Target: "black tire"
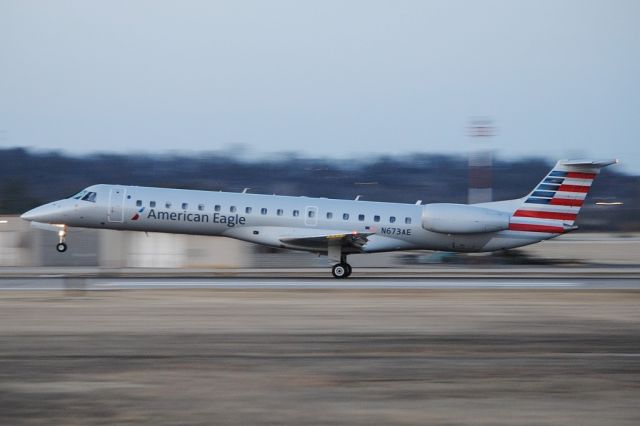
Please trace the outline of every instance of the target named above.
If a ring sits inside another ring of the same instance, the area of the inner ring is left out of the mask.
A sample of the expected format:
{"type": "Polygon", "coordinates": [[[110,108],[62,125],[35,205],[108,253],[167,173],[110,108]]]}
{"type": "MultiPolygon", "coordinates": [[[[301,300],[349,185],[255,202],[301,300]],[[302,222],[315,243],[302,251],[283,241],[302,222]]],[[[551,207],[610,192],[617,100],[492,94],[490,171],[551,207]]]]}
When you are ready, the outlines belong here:
{"type": "Polygon", "coordinates": [[[342,263],[337,263],[339,264],[335,264],[332,268],[332,275],[336,278],[340,279],[342,278],[346,278],[348,275],[348,264],[342,263]]]}
{"type": "Polygon", "coordinates": [[[63,242],[56,245],[56,250],[61,253],[65,252],[67,250],[67,246],[66,243],[63,242]]]}
{"type": "Polygon", "coordinates": [[[346,263],[343,264],[347,267],[347,275],[344,277],[348,277],[350,276],[352,272],[352,268],[350,264],[346,263]]]}

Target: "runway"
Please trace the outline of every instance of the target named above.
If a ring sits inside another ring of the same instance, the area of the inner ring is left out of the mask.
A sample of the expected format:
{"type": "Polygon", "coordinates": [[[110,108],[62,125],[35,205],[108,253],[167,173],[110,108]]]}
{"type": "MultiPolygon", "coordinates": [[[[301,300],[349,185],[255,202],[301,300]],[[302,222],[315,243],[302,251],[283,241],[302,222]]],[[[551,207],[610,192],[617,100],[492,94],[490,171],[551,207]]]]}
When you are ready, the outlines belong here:
{"type": "Polygon", "coordinates": [[[476,289],[589,289],[640,289],[640,280],[632,278],[580,278],[564,277],[559,279],[537,278],[528,278],[520,279],[513,277],[487,279],[469,278],[430,279],[426,278],[353,278],[339,280],[328,277],[324,278],[213,278],[209,279],[197,278],[86,278],[74,276],[50,276],[35,278],[0,278],[0,291],[59,291],[74,288],[89,291],[114,290],[193,289],[288,289],[294,290],[313,289],[476,289]]]}
{"type": "Polygon", "coordinates": [[[636,425],[640,423],[640,295],[636,280],[568,278],[556,279],[477,279],[353,278],[349,280],[277,278],[72,278],[58,277],[0,279],[0,424],[265,424],[367,424],[594,425],[636,425]]]}

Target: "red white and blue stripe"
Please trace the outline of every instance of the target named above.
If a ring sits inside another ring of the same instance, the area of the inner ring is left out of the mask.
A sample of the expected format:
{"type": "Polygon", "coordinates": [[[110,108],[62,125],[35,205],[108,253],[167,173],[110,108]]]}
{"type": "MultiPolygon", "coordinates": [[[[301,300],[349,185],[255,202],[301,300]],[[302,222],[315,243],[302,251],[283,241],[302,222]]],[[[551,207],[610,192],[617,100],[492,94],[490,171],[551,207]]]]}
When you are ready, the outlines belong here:
{"type": "Polygon", "coordinates": [[[571,170],[571,166],[556,166],[525,199],[524,204],[512,214],[509,229],[513,231],[520,231],[557,234],[565,232],[574,228],[573,224],[595,177],[596,177],[598,170],[581,171],[571,170]]]}

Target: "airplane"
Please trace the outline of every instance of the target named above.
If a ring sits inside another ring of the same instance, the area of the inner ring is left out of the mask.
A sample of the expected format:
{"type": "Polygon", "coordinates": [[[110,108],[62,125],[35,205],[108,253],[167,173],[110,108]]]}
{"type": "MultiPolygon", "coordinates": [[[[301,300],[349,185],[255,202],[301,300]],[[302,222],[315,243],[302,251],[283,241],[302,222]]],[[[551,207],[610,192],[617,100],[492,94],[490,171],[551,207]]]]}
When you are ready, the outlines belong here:
{"type": "Polygon", "coordinates": [[[554,238],[576,229],[574,223],[593,181],[602,168],[619,161],[560,160],[529,194],[519,199],[472,204],[430,203],[407,204],[337,199],[222,192],[101,184],[91,186],[70,197],[37,207],[23,214],[21,218],[31,222],[34,227],[58,232],[57,251],[63,253],[68,249],[65,239],[69,227],[222,236],[278,248],[307,251],[327,255],[334,278],[345,278],[351,276],[352,268],[346,260],[349,254],[384,252],[402,250],[434,250],[456,252],[484,252],[515,248],[554,238]]]}

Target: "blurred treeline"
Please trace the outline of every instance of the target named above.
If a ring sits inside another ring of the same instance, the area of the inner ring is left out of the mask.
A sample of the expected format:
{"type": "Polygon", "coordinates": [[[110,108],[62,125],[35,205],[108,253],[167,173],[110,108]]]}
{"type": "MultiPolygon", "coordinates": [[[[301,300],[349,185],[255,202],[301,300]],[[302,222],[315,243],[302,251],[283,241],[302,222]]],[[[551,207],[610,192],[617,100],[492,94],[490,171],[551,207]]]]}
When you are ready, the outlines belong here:
{"type": "MultiPolygon", "coordinates": [[[[269,158],[249,160],[222,153],[208,153],[196,156],[180,155],[151,155],[100,154],[78,157],[65,155],[57,152],[33,152],[20,148],[0,150],[0,214],[18,214],[42,203],[69,196],[90,184],[103,183],[230,191],[241,191],[245,188],[251,188],[249,192],[286,195],[300,195],[352,199],[359,195],[365,200],[415,203],[419,198],[423,203],[438,202],[466,203],[469,183],[468,160],[464,157],[423,154],[349,159],[309,159],[290,154],[269,158]]],[[[577,223],[582,229],[608,231],[640,231],[640,177],[622,174],[612,167],[605,170],[596,181],[577,223]],[[625,205],[608,207],[595,205],[595,201],[621,201],[625,205]]],[[[549,170],[554,163],[544,159],[524,159],[515,161],[496,160],[492,170],[492,185],[495,200],[521,197],[530,191],[549,170]]]]}

